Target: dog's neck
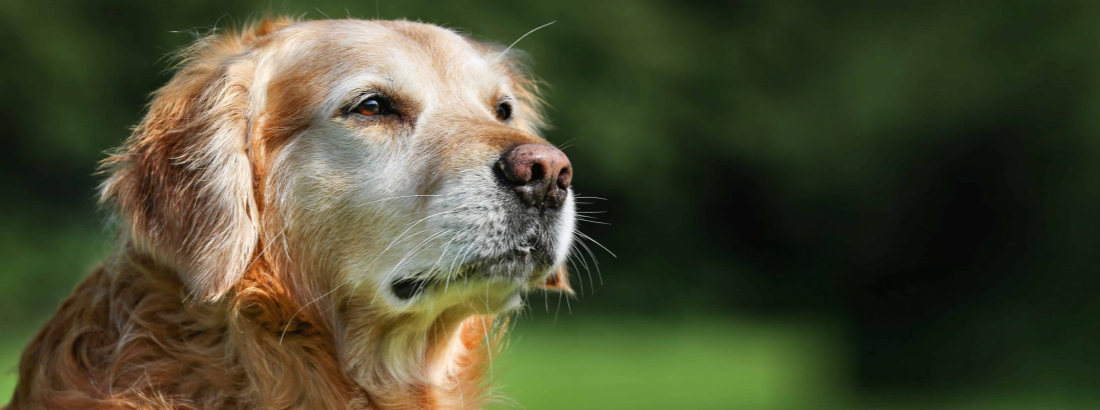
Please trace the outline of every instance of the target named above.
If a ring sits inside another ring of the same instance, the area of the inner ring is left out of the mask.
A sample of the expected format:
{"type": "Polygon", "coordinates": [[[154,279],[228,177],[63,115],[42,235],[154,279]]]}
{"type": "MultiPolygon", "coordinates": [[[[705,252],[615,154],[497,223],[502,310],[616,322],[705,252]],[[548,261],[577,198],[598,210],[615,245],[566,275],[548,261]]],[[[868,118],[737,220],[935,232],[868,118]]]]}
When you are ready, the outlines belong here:
{"type": "Polygon", "coordinates": [[[345,361],[350,377],[369,394],[373,404],[386,409],[480,409],[485,399],[482,377],[487,363],[483,359],[491,356],[486,347],[492,346],[502,332],[493,328],[491,316],[473,316],[456,310],[446,312],[434,318],[393,317],[389,318],[367,315],[351,316],[340,338],[345,361]]]}

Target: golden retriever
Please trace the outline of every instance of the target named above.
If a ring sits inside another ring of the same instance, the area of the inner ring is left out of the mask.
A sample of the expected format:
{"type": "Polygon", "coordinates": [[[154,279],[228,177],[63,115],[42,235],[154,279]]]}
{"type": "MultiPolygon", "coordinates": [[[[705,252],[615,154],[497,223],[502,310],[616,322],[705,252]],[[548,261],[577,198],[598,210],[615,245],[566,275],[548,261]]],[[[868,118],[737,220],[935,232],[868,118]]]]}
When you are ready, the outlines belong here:
{"type": "Polygon", "coordinates": [[[78,286],[23,353],[11,409],[474,409],[489,401],[483,371],[504,326],[493,315],[518,308],[523,292],[539,288],[569,292],[563,264],[574,235],[573,171],[567,156],[538,136],[541,120],[535,87],[506,55],[510,50],[486,45],[434,25],[400,21],[272,19],[200,40],[185,51],[176,74],[154,96],[147,114],[124,145],[102,163],[101,202],[118,218],[118,240],[109,258],[78,286]]]}

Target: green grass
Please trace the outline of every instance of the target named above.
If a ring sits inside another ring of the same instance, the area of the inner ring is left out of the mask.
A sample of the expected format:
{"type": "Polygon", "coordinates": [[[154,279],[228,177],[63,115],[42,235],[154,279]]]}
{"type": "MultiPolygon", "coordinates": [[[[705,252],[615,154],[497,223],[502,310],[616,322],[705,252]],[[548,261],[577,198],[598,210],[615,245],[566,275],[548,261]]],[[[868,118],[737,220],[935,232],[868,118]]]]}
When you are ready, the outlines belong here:
{"type": "Polygon", "coordinates": [[[812,404],[814,408],[831,407],[843,399],[845,380],[836,376],[842,372],[835,341],[827,333],[809,326],[757,324],[722,320],[661,321],[643,322],[638,319],[589,321],[571,317],[559,319],[557,326],[519,324],[511,337],[510,348],[493,364],[497,390],[514,403],[500,403],[496,408],[555,409],[800,409],[812,404]]]}

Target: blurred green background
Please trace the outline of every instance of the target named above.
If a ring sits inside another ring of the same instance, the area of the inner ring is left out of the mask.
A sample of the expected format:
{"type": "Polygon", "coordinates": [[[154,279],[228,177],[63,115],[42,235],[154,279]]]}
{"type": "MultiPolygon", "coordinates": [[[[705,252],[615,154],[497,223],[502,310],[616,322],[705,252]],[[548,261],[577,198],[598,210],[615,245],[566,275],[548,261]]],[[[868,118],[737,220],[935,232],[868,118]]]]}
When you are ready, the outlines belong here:
{"type": "Polygon", "coordinates": [[[1025,409],[1100,408],[1100,278],[1095,269],[1100,232],[1100,2],[976,1],[847,2],[771,1],[685,2],[661,1],[278,1],[56,1],[0,0],[0,320],[0,398],[10,395],[20,348],[109,247],[112,231],[94,205],[94,166],[105,150],[118,145],[141,116],[146,96],[169,78],[167,55],[212,28],[235,25],[264,11],[297,15],[421,20],[463,30],[479,39],[507,44],[537,26],[557,21],[518,44],[535,60],[534,72],[549,84],[550,141],[565,145],[578,173],[573,185],[581,194],[603,197],[580,206],[611,225],[582,224],[583,229],[619,256],[593,248],[601,272],[574,272],[581,296],[559,308],[558,299],[533,296],[493,374],[503,409],[1025,409]]]}

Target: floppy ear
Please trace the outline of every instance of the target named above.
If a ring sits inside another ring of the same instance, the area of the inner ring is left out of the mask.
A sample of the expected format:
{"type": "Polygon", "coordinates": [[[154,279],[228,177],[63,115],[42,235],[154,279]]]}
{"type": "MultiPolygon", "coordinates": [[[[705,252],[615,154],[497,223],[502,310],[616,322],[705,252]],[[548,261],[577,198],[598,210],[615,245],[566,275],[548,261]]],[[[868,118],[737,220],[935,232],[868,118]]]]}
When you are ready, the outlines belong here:
{"type": "Polygon", "coordinates": [[[569,284],[568,279],[568,273],[564,265],[562,266],[547,278],[548,279],[542,284],[539,287],[545,290],[566,292],[571,295],[575,293],[569,284]]]}
{"type": "Polygon", "coordinates": [[[123,229],[137,247],[176,269],[193,297],[210,301],[218,299],[244,274],[258,244],[258,226],[253,188],[253,173],[248,153],[250,125],[248,104],[253,70],[252,63],[239,57],[239,50],[217,49],[218,45],[202,42],[194,47],[204,54],[194,54],[164,87],[156,92],[148,113],[124,145],[101,165],[102,172],[109,175],[101,187],[101,203],[112,206],[121,219],[123,229]]]}

